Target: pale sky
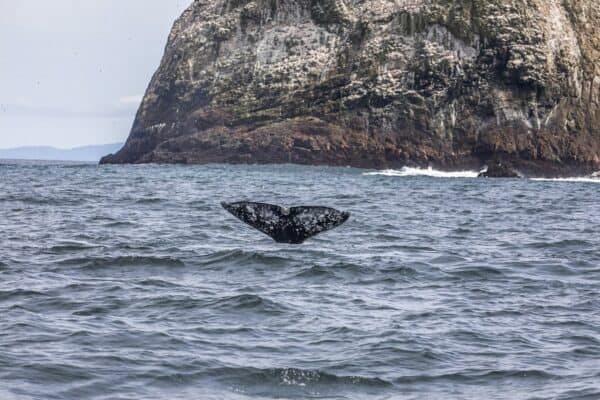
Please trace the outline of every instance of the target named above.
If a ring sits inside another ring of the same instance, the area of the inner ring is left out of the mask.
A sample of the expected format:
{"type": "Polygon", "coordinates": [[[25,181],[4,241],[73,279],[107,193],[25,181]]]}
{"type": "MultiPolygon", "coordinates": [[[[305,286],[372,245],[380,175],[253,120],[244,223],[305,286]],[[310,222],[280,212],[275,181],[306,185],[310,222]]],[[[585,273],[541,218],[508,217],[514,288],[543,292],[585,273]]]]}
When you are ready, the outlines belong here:
{"type": "Polygon", "coordinates": [[[120,142],[126,139],[141,98],[160,61],[169,31],[174,21],[193,0],[0,0],[0,148],[23,146],[44,145],[66,148],[84,145],[120,142]]]}

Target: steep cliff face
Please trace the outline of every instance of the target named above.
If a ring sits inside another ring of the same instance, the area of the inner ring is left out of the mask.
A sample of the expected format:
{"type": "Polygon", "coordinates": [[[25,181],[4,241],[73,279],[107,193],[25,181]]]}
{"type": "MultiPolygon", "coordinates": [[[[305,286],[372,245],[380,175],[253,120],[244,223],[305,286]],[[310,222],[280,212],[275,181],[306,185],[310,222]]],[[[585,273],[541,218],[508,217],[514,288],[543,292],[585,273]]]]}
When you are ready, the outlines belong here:
{"type": "Polygon", "coordinates": [[[509,160],[515,166],[532,174],[555,174],[590,171],[600,167],[600,3],[596,0],[195,0],[174,25],[163,60],[148,89],[124,149],[103,159],[103,163],[128,163],[287,162],[383,168],[407,165],[432,165],[444,168],[479,166],[494,160],[509,160]]]}

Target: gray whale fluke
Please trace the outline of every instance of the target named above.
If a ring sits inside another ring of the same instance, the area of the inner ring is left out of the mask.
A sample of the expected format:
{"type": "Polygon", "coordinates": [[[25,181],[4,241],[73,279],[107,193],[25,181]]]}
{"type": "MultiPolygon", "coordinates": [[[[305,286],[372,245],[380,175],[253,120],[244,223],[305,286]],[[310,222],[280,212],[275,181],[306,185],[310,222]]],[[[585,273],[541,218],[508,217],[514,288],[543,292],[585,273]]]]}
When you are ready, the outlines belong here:
{"type": "Polygon", "coordinates": [[[240,220],[271,237],[278,243],[301,244],[307,239],[325,231],[338,227],[348,220],[351,214],[326,207],[301,206],[299,207],[285,208],[275,205],[262,203],[246,202],[227,203],[221,202],[222,207],[240,220]]]}

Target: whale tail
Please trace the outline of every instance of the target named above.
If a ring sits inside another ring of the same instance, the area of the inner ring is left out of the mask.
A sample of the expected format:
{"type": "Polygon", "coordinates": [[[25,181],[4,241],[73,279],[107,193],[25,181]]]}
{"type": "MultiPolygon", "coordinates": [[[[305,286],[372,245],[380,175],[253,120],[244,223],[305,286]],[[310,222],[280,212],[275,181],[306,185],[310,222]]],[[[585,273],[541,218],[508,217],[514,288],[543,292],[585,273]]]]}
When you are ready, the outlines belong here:
{"type": "Polygon", "coordinates": [[[247,202],[226,203],[222,202],[222,207],[240,220],[271,237],[278,243],[301,244],[307,239],[321,233],[340,226],[349,219],[350,214],[336,210],[332,208],[305,206],[286,208],[271,204],[247,202]]]}

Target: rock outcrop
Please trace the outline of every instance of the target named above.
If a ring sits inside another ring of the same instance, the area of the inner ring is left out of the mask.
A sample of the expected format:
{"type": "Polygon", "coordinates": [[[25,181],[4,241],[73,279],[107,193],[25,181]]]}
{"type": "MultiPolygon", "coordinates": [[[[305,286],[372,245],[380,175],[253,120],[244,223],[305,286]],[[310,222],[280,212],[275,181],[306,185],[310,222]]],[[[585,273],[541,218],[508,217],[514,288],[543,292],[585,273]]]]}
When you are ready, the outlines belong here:
{"type": "Polygon", "coordinates": [[[523,176],[509,165],[500,161],[494,161],[489,165],[485,171],[480,173],[479,176],[481,178],[519,178],[523,176]]]}
{"type": "Polygon", "coordinates": [[[482,166],[491,160],[504,159],[520,171],[537,175],[555,175],[592,172],[600,167],[600,2],[593,0],[195,0],[174,25],[161,63],[149,86],[124,149],[103,159],[102,163],[285,163],[344,165],[375,168],[428,165],[447,169],[482,166]]]}

